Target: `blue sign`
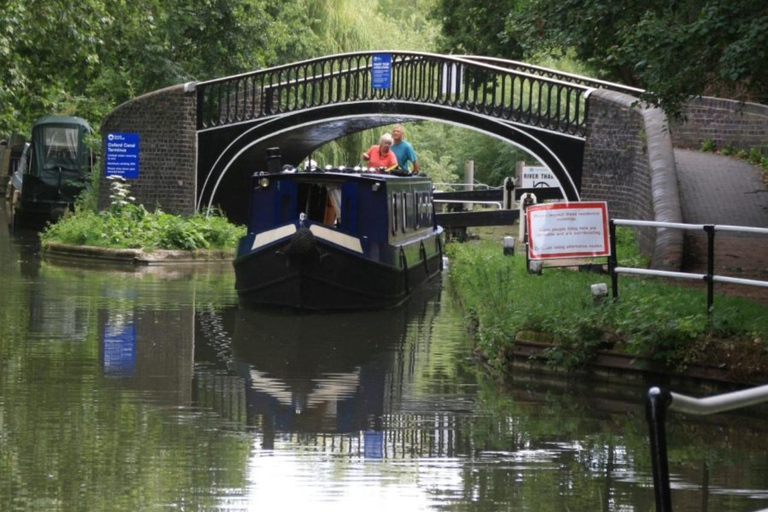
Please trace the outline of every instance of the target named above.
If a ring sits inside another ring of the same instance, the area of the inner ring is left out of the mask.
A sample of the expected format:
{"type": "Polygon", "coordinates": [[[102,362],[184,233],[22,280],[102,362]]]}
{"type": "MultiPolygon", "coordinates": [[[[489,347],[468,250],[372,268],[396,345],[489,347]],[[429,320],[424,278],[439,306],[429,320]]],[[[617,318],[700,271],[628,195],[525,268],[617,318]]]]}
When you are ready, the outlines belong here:
{"type": "Polygon", "coordinates": [[[391,54],[374,54],[372,64],[372,89],[391,89],[392,85],[392,65],[391,54]]]}
{"type": "Polygon", "coordinates": [[[105,171],[106,176],[117,175],[127,179],[134,179],[138,178],[139,172],[139,134],[135,133],[108,133],[106,139],[105,171]]]}

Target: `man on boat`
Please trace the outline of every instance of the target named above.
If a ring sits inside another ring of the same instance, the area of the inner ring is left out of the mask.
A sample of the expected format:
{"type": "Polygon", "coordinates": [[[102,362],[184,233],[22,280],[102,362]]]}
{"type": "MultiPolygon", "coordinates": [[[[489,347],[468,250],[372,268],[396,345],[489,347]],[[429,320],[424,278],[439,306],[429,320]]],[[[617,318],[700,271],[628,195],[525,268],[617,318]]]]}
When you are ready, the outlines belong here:
{"type": "Polygon", "coordinates": [[[412,145],[403,139],[404,133],[404,129],[402,125],[398,124],[394,126],[392,131],[393,143],[390,150],[395,153],[400,168],[404,170],[409,170],[409,162],[412,162],[413,166],[413,173],[418,175],[419,169],[417,158],[413,149],[412,145]]]}
{"type": "Polygon", "coordinates": [[[369,167],[373,167],[377,169],[382,167],[388,170],[397,166],[398,164],[397,158],[391,148],[393,141],[393,137],[389,133],[385,133],[381,137],[378,145],[371,146],[368,151],[362,154],[362,159],[369,162],[369,167]]]}

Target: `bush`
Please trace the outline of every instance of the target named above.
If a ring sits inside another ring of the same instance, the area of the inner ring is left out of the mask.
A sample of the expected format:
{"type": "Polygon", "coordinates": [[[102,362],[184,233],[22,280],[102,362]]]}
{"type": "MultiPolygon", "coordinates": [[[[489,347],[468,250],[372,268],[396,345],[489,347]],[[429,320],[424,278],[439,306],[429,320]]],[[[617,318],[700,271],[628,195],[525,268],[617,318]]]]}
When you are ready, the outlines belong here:
{"type": "Polygon", "coordinates": [[[111,202],[108,208],[98,214],[91,211],[86,204],[77,204],[74,212],[66,215],[58,222],[49,226],[40,234],[42,242],[57,242],[75,245],[84,245],[109,248],[138,248],[148,251],[159,249],[193,250],[198,249],[225,249],[234,248],[239,238],[244,235],[244,228],[230,223],[219,214],[208,216],[197,214],[186,218],[165,213],[159,210],[150,213],[143,206],[134,204],[134,199],[130,194],[129,186],[120,180],[114,180],[111,184],[111,202]]]}
{"type": "Polygon", "coordinates": [[[712,152],[716,151],[717,147],[715,142],[709,139],[705,139],[707,140],[702,141],[701,147],[701,151],[706,152],[712,152]]]}

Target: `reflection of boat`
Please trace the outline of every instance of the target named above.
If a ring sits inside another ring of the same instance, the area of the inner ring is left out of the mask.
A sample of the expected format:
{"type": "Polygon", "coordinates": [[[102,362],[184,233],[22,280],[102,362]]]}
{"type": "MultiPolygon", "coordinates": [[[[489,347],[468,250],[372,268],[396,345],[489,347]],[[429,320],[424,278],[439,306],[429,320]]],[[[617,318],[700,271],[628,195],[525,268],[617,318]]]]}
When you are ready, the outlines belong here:
{"type": "Polygon", "coordinates": [[[234,264],[236,273],[236,288],[241,298],[250,302],[316,310],[381,308],[394,306],[404,301],[412,291],[439,272],[442,264],[441,228],[436,225],[432,200],[432,182],[427,178],[335,170],[323,172],[276,172],[254,175],[247,237],[241,239],[234,264]]]}
{"type": "Polygon", "coordinates": [[[50,116],[39,119],[32,128],[32,141],[19,165],[19,173],[15,173],[12,183],[15,191],[20,191],[16,201],[11,203],[12,209],[9,221],[17,218],[26,222],[43,222],[56,219],[72,206],[78,194],[87,186],[89,173],[92,166],[92,156],[85,143],[85,136],[92,131],[87,122],[79,118],[73,117],[50,116]]]}
{"type": "Polygon", "coordinates": [[[395,357],[407,334],[409,324],[433,306],[438,286],[429,286],[412,296],[408,307],[346,314],[292,314],[274,310],[258,310],[235,308],[223,312],[217,325],[212,325],[209,318],[198,318],[198,327],[212,334],[202,332],[197,335],[196,360],[221,360],[222,345],[228,345],[231,356],[226,362],[229,372],[226,376],[219,372],[197,372],[198,397],[209,396],[208,402],[212,405],[242,400],[242,408],[247,409],[247,424],[262,427],[265,432],[351,432],[376,427],[370,422],[379,420],[396,390],[389,385],[395,357]],[[231,341],[217,344],[216,338],[223,332],[231,332],[231,341]],[[240,387],[232,381],[231,373],[237,373],[240,387]],[[211,398],[211,393],[226,395],[211,398]]]}

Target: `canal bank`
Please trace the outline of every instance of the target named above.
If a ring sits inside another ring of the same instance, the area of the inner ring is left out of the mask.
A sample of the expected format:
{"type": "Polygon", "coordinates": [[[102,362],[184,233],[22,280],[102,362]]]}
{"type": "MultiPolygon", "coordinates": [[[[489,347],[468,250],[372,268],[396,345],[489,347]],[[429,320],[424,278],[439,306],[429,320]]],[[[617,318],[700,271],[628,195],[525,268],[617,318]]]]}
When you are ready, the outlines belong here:
{"type": "Polygon", "coordinates": [[[128,266],[167,265],[203,263],[220,263],[231,264],[234,254],[234,249],[157,250],[147,251],[143,249],[119,249],[67,244],[56,242],[46,242],[41,245],[41,251],[44,258],[54,263],[85,263],[120,264],[128,266]]]}
{"type": "Polygon", "coordinates": [[[768,308],[758,303],[737,297],[717,295],[711,317],[706,314],[705,289],[677,286],[673,283],[631,278],[621,280],[621,300],[603,299],[595,302],[590,292],[591,285],[611,281],[608,275],[560,268],[545,268],[541,275],[528,274],[523,256],[505,257],[498,242],[481,242],[449,246],[450,272],[456,299],[462,309],[475,356],[490,373],[505,378],[517,372],[552,373],[576,379],[595,379],[613,382],[633,382],[645,385],[683,386],[688,389],[718,389],[764,383],[768,374],[768,308]]]}

